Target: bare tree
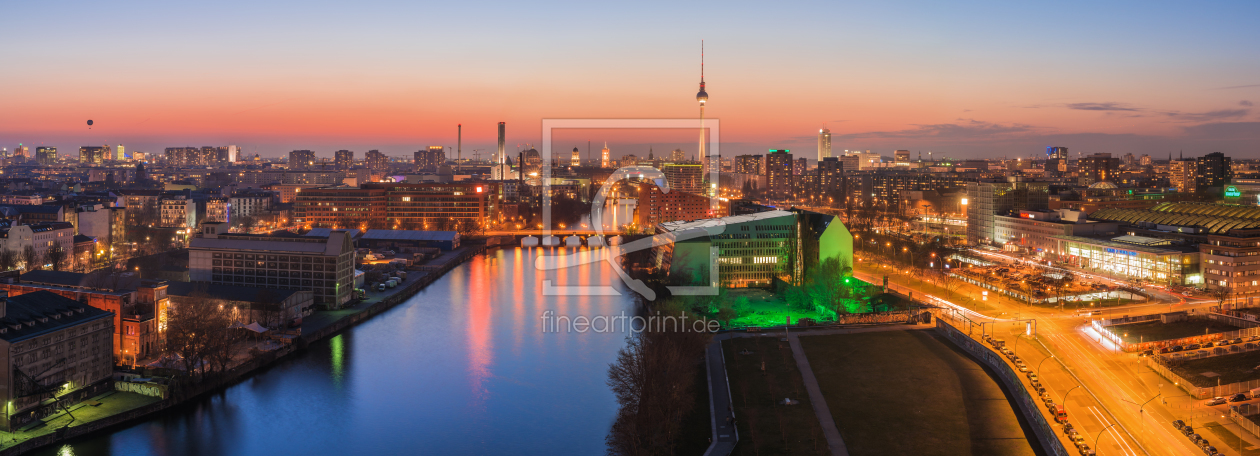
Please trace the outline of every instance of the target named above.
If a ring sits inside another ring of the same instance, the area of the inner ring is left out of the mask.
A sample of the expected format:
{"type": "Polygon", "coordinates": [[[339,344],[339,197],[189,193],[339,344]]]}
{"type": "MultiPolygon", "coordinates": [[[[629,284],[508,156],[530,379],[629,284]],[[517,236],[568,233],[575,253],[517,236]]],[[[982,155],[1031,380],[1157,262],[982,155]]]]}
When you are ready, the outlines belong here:
{"type": "Polygon", "coordinates": [[[15,269],[17,266],[19,261],[19,257],[18,253],[7,248],[0,248],[0,270],[7,271],[15,269]]]}
{"type": "Polygon", "coordinates": [[[1225,302],[1229,301],[1234,295],[1235,290],[1232,287],[1223,285],[1219,285],[1209,289],[1208,294],[1219,303],[1217,305],[1223,309],[1225,302]]]}
{"type": "Polygon", "coordinates": [[[67,261],[70,257],[71,253],[64,249],[59,243],[48,248],[44,256],[47,262],[51,264],[54,271],[61,271],[66,265],[67,261]]]}
{"type": "Polygon", "coordinates": [[[42,268],[40,255],[36,252],[33,246],[28,245],[23,248],[20,254],[20,258],[24,266],[25,270],[29,271],[42,268]]]}

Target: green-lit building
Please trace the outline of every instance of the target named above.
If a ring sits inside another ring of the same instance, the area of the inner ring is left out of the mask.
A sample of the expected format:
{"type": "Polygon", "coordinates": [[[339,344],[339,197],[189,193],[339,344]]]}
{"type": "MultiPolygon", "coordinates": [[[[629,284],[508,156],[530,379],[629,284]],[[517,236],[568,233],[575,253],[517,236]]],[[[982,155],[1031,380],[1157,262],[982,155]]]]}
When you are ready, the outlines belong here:
{"type": "Polygon", "coordinates": [[[801,210],[787,211],[772,211],[710,219],[662,223],[656,226],[656,234],[669,236],[674,241],[656,248],[657,266],[668,270],[672,281],[679,284],[742,287],[770,286],[776,277],[802,277],[805,272],[823,260],[837,257],[845,266],[853,263],[853,237],[839,219],[834,216],[801,210]],[[712,261],[717,261],[718,278],[710,277],[712,261]]]}

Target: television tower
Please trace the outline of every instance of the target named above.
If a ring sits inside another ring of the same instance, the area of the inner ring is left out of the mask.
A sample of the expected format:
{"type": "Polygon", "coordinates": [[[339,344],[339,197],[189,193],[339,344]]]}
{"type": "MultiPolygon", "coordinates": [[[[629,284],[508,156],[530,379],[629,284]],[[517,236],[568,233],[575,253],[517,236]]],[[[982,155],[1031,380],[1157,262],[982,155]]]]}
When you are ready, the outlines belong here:
{"type": "Polygon", "coordinates": [[[707,159],[707,155],[705,147],[704,108],[709,94],[705,91],[704,72],[704,47],[702,39],[701,60],[701,74],[699,91],[696,96],[700,106],[700,136],[698,152],[698,156],[703,159],[707,159]]]}

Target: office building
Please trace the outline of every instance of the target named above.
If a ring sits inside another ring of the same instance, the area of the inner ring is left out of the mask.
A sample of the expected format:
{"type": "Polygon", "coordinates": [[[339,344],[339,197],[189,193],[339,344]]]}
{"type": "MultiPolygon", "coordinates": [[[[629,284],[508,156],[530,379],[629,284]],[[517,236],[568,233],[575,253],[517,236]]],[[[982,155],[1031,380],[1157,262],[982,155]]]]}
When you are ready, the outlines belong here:
{"type": "Polygon", "coordinates": [[[315,305],[328,310],[339,309],[351,299],[354,285],[354,268],[355,252],[349,234],[339,231],[330,232],[328,238],[268,236],[227,234],[224,224],[208,224],[203,227],[203,232],[189,242],[189,281],[252,287],[297,290],[309,290],[313,293],[315,305]]]}
{"type": "Polygon", "coordinates": [[[112,160],[121,162],[126,160],[126,157],[124,145],[118,144],[114,151],[114,155],[112,158],[112,160]]]}
{"type": "Polygon", "coordinates": [[[1169,165],[1169,177],[1170,185],[1178,191],[1184,193],[1193,193],[1197,191],[1197,163],[1193,160],[1177,159],[1179,160],[1172,160],[1169,165]]]}
{"type": "Polygon", "coordinates": [[[30,158],[29,146],[24,146],[23,144],[19,144],[15,149],[12,157],[16,163],[23,163],[30,158]]]}
{"type": "Polygon", "coordinates": [[[695,194],[700,194],[704,193],[704,177],[700,164],[664,164],[661,168],[671,192],[677,191],[695,194]]]}
{"type": "Polygon", "coordinates": [[[777,210],[703,220],[668,222],[655,225],[655,234],[664,235],[672,241],[655,248],[657,266],[667,271],[672,282],[682,285],[736,287],[768,287],[777,278],[801,278],[821,262],[835,257],[843,266],[852,265],[853,237],[837,217],[800,210],[788,211],[777,210]],[[712,262],[716,262],[718,277],[711,277],[712,262]],[[712,257],[712,247],[717,247],[717,258],[712,257]],[[718,229],[720,233],[714,234],[708,229],[718,229]]]}
{"type": "Polygon", "coordinates": [[[1044,168],[1045,177],[1052,178],[1062,177],[1067,172],[1068,148],[1064,147],[1059,147],[1049,146],[1046,151],[1047,155],[1047,159],[1044,168]]]}
{"type": "Polygon", "coordinates": [[[681,149],[675,149],[671,151],[670,158],[670,162],[675,163],[683,163],[688,161],[685,152],[681,149]]]}
{"type": "Polygon", "coordinates": [[[183,228],[195,228],[198,220],[197,213],[197,206],[193,200],[187,198],[183,195],[178,195],[174,196],[166,196],[159,198],[158,205],[160,212],[160,227],[183,228]]]}
{"type": "Polygon", "coordinates": [[[910,157],[910,150],[896,150],[894,153],[894,162],[898,164],[909,164],[911,160],[910,157]]]}
{"type": "Polygon", "coordinates": [[[57,160],[57,149],[54,147],[36,147],[36,158],[38,163],[42,166],[50,166],[55,164],[57,160]]]}
{"type": "Polygon", "coordinates": [[[375,221],[383,221],[387,218],[385,192],[385,188],[364,189],[348,187],[309,188],[300,193],[294,204],[295,221],[299,224],[305,224],[314,227],[353,228],[365,229],[364,223],[375,221]]]}
{"type": "Polygon", "coordinates": [[[831,139],[831,133],[829,129],[823,127],[820,131],[817,138],[818,144],[818,155],[817,160],[822,161],[823,159],[832,157],[831,146],[832,148],[831,139]]]}
{"type": "Polygon", "coordinates": [[[729,214],[729,202],[724,202],[694,193],[679,191],[672,188],[669,193],[664,193],[652,180],[643,180],[639,185],[639,194],[635,210],[635,223],[643,229],[649,229],[661,223],[684,220],[698,220],[725,216],[729,214]]]}
{"type": "Polygon", "coordinates": [[[110,156],[111,151],[109,146],[84,146],[79,149],[79,160],[80,164],[103,164],[106,158],[110,156]]]}
{"type": "Polygon", "coordinates": [[[0,390],[0,403],[5,404],[3,429],[12,432],[57,413],[68,403],[75,403],[112,390],[113,354],[111,314],[50,292],[41,291],[18,296],[4,297],[0,305],[0,355],[0,384],[7,386],[0,390]]]}
{"type": "Polygon", "coordinates": [[[1043,182],[1021,182],[987,180],[966,183],[968,201],[966,201],[967,221],[967,238],[969,245],[993,244],[997,238],[996,226],[996,217],[1007,215],[1015,211],[1040,211],[1048,208],[1049,185],[1043,182]]]}
{"type": "Polygon", "coordinates": [[[994,233],[993,244],[1001,246],[1013,251],[1019,251],[1035,255],[1059,255],[1057,236],[1115,236],[1119,230],[1119,222],[1089,221],[1083,212],[1066,210],[1050,211],[1021,210],[1007,215],[998,215],[994,217],[994,233]]]}
{"type": "Polygon", "coordinates": [[[445,162],[445,146],[430,146],[426,149],[415,151],[413,161],[415,172],[437,172],[445,162]]]}
{"type": "Polygon", "coordinates": [[[354,152],[349,150],[337,150],[335,154],[334,164],[337,171],[345,171],[350,169],[353,167],[354,159],[354,152]]]}

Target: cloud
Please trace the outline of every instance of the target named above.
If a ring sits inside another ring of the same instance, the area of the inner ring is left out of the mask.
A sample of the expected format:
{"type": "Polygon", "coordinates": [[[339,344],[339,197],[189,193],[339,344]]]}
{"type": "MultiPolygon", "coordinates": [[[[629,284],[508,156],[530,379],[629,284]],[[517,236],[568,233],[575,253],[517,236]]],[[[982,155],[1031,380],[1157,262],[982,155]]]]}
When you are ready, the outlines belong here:
{"type": "Polygon", "coordinates": [[[959,123],[925,124],[913,124],[914,128],[894,131],[879,131],[852,133],[838,136],[838,139],[874,138],[929,138],[941,140],[952,140],[986,138],[1033,132],[1035,127],[1024,124],[1012,124],[1006,125],[970,119],[959,119],[959,123]]]}
{"type": "Polygon", "coordinates": [[[1260,87],[1260,84],[1252,84],[1248,85],[1244,85],[1224,87],[1217,88],[1216,90],[1223,90],[1236,89],[1247,88],[1260,87]]]}
{"type": "Polygon", "coordinates": [[[1198,139],[1221,140],[1253,140],[1260,139],[1260,122],[1212,122],[1198,125],[1183,127],[1184,134],[1188,137],[1198,139]]]}
{"type": "Polygon", "coordinates": [[[1250,113],[1250,109],[1225,109],[1199,113],[1164,112],[1163,114],[1178,121],[1195,122],[1210,122],[1236,118],[1245,116],[1250,113]]]}
{"type": "Polygon", "coordinates": [[[1253,104],[1251,101],[1245,100],[1243,100],[1239,102],[1239,105],[1244,106],[1250,107],[1254,105],[1253,104]]]}
{"type": "Polygon", "coordinates": [[[1070,103],[1065,105],[1067,108],[1075,110],[1098,111],[1137,111],[1141,110],[1125,103],[1109,102],[1104,102],[1102,103],[1070,103]]]}

